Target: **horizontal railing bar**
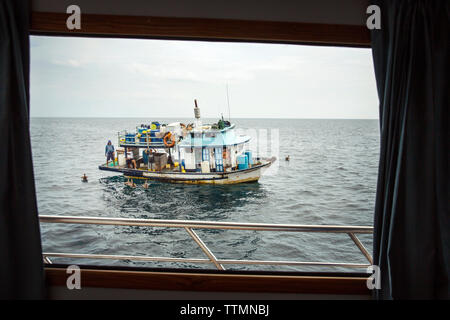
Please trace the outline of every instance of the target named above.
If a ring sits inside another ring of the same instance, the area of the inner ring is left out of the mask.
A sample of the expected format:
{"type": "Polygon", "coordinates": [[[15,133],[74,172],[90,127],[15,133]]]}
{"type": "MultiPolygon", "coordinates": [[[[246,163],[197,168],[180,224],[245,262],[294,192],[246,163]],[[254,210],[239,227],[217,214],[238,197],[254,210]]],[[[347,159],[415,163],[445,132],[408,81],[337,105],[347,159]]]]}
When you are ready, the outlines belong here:
{"type": "Polygon", "coordinates": [[[281,265],[304,266],[327,266],[338,267],[359,268],[366,268],[370,266],[369,264],[344,263],[332,262],[312,262],[290,261],[284,261],[262,260],[222,260],[218,259],[217,262],[221,264],[241,264],[256,265],[254,264],[261,265],[281,265]]]}
{"type": "MultiPolygon", "coordinates": [[[[173,262],[196,263],[212,263],[212,261],[208,259],[184,258],[156,257],[141,256],[119,255],[89,254],[79,254],[57,253],[51,253],[47,252],[42,254],[48,257],[71,258],[101,259],[120,260],[152,261],[155,262],[173,262]]],[[[311,262],[289,261],[258,260],[242,260],[218,259],[215,261],[220,264],[235,264],[258,265],[280,265],[303,266],[320,266],[335,267],[358,268],[366,268],[370,266],[369,264],[344,263],[332,262],[311,262]]]]}
{"type": "Polygon", "coordinates": [[[243,230],[270,231],[297,232],[311,232],[334,233],[364,233],[369,234],[373,232],[373,227],[367,226],[349,226],[327,225],[307,225],[285,224],[249,223],[227,222],[202,221],[186,220],[145,219],[121,218],[99,217],[58,216],[43,215],[39,215],[40,222],[47,223],[89,224],[102,225],[140,226],[151,227],[193,228],[220,229],[243,230]]]}
{"type": "Polygon", "coordinates": [[[140,256],[124,255],[117,255],[95,254],[83,254],[61,253],[43,253],[43,255],[47,257],[70,258],[102,259],[117,260],[130,260],[139,261],[162,262],[177,262],[200,263],[213,263],[208,259],[186,258],[157,257],[140,256]]]}

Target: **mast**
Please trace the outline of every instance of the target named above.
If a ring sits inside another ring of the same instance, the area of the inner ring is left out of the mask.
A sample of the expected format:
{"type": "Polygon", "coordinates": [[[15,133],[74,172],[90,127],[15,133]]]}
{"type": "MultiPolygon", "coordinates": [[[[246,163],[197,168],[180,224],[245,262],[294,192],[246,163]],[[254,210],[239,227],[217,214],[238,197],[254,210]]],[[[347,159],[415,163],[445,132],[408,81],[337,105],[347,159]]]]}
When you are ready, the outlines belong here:
{"type": "Polygon", "coordinates": [[[201,130],[202,124],[202,122],[200,118],[200,108],[198,106],[197,101],[198,100],[194,99],[195,107],[194,106],[195,123],[195,129],[200,130],[201,130]]]}

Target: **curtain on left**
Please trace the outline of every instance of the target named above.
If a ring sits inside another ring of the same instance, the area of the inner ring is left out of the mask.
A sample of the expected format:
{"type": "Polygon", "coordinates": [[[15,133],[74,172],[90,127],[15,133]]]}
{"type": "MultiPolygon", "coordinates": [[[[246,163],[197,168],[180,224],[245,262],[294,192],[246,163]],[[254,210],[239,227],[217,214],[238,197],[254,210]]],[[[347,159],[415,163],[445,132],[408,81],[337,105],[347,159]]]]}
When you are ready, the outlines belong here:
{"type": "Polygon", "coordinates": [[[45,297],[41,242],[36,200],[29,129],[29,33],[28,35],[30,9],[28,0],[0,0],[0,135],[1,141],[0,164],[0,299],[41,299],[45,297]]]}

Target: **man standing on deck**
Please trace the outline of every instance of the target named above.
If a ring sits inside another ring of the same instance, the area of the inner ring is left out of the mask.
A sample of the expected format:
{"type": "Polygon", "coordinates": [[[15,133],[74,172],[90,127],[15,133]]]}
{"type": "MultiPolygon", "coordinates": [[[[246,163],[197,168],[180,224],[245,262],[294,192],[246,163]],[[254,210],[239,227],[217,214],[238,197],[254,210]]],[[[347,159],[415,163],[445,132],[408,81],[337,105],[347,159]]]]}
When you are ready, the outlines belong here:
{"type": "Polygon", "coordinates": [[[108,166],[110,158],[113,162],[113,165],[115,165],[115,152],[114,147],[111,142],[110,140],[109,140],[105,148],[105,155],[107,159],[106,162],[106,166],[108,166]]]}

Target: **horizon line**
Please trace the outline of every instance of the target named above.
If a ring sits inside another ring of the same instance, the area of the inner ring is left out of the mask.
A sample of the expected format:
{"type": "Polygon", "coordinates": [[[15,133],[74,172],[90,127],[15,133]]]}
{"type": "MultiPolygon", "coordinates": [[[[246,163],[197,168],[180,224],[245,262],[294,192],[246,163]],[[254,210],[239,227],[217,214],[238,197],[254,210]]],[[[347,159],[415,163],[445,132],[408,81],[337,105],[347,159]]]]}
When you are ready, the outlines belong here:
{"type": "MultiPolygon", "coordinates": [[[[290,120],[379,120],[379,118],[299,118],[265,117],[235,117],[231,119],[267,119],[290,120]]],[[[121,117],[119,116],[115,117],[107,116],[103,117],[99,116],[30,116],[30,118],[56,118],[54,119],[63,118],[88,119],[130,119],[147,118],[151,117],[144,117],[140,116],[132,117],[121,117]]],[[[192,118],[190,117],[156,117],[154,118],[171,119],[181,119],[192,118]]],[[[205,117],[202,119],[214,119],[217,117],[205,117]]]]}

